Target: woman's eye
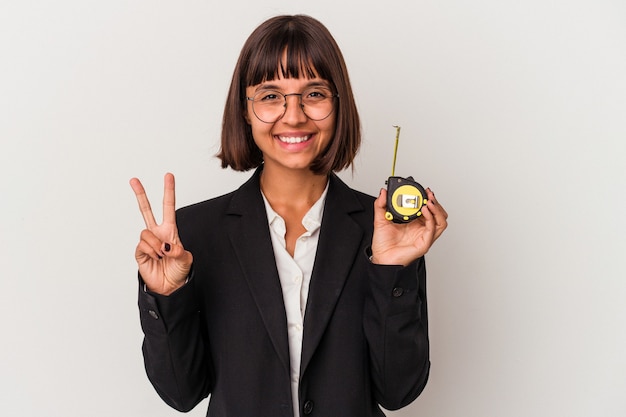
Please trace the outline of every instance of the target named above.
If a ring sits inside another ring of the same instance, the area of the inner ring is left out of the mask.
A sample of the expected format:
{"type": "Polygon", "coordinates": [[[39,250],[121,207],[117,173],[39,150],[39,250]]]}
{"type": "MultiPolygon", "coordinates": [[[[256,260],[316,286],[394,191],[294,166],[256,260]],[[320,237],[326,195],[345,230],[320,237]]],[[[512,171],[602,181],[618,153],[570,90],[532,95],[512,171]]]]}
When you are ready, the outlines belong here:
{"type": "Polygon", "coordinates": [[[305,97],[311,99],[318,100],[323,99],[329,96],[329,93],[323,90],[312,90],[307,92],[305,97]]]}
{"type": "Polygon", "coordinates": [[[269,93],[264,93],[259,95],[259,100],[262,101],[276,101],[280,100],[280,98],[278,94],[273,92],[267,92],[269,93]]]}

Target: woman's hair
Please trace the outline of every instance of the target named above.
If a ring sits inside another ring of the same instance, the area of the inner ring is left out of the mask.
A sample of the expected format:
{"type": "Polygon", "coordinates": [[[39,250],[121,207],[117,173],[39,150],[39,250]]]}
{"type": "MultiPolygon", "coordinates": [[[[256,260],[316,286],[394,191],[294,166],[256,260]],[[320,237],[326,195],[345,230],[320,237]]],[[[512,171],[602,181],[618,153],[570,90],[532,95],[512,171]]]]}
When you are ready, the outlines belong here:
{"type": "Polygon", "coordinates": [[[261,24],[249,37],[243,47],[234,71],[224,111],[222,127],[221,148],[217,155],[221,160],[222,168],[230,167],[238,171],[246,171],[257,167],[263,163],[262,153],[253,140],[251,128],[246,118],[247,111],[246,88],[255,85],[281,77],[288,78],[311,78],[318,77],[327,81],[338,96],[335,102],[336,122],[334,135],[328,145],[312,163],[310,169],[317,174],[327,174],[333,171],[341,171],[351,165],[358,151],[361,142],[360,123],[345,63],[339,47],[326,27],[314,18],[303,15],[285,16],[273,17],[261,24]]]}

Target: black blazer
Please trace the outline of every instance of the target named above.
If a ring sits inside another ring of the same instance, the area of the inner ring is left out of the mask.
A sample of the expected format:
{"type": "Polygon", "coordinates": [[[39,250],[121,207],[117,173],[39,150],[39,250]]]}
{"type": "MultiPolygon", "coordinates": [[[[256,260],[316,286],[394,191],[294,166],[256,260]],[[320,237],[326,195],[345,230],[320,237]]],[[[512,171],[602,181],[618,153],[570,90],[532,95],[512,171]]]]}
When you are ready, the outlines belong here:
{"type": "MultiPolygon", "coordinates": [[[[139,301],[141,324],[145,335],[143,349],[147,375],[163,400],[178,410],[187,411],[210,394],[209,417],[292,417],[292,408],[286,315],[259,183],[260,168],[253,177],[233,193],[180,209],[177,213],[179,233],[184,246],[195,256],[190,282],[168,297],[146,292],[140,284],[139,301]]],[[[357,417],[384,416],[378,404],[388,409],[398,409],[413,401],[425,387],[430,367],[426,299],[426,275],[423,257],[406,267],[372,265],[368,258],[373,226],[373,198],[349,188],[333,173],[329,186],[305,315],[299,393],[300,414],[327,417],[357,417]]]]}

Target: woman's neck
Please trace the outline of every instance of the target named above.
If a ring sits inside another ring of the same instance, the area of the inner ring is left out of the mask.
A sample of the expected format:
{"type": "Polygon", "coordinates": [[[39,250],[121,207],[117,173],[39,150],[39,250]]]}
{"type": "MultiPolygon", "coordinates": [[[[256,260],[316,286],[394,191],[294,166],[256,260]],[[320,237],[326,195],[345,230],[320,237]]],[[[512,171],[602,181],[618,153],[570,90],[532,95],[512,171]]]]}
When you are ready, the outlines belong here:
{"type": "Polygon", "coordinates": [[[283,171],[276,169],[266,169],[269,167],[264,167],[260,179],[261,189],[270,204],[274,209],[281,208],[302,209],[306,207],[307,211],[321,196],[327,184],[328,176],[315,174],[309,170],[293,170],[283,171]]]}

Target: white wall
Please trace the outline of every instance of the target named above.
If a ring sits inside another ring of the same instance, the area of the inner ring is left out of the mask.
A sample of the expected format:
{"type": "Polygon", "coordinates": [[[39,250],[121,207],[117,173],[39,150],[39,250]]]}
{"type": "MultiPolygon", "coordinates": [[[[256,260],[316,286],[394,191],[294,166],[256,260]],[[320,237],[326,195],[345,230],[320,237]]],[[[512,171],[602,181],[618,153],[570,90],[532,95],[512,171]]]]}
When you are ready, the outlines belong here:
{"type": "MultiPolygon", "coordinates": [[[[626,183],[626,3],[620,0],[329,1],[251,1],[239,2],[124,0],[3,1],[0,5],[0,185],[0,413],[4,416],[178,416],[157,398],[142,369],[133,250],[143,223],[127,179],[136,175],[145,182],[156,209],[160,204],[163,173],[175,172],[179,206],[235,189],[248,175],[221,170],[215,158],[222,108],[232,69],[243,41],[257,24],[274,14],[303,12],[321,19],[336,37],[347,59],[364,125],[364,142],[354,173],[342,176],[355,187],[375,194],[390,172],[395,124],[403,126],[396,174],[412,176],[434,189],[450,214],[450,227],[428,256],[433,371],[429,384],[419,400],[393,416],[463,417],[626,416],[626,227],[623,188],[626,183]]],[[[203,417],[206,402],[189,414],[203,417]]]]}

